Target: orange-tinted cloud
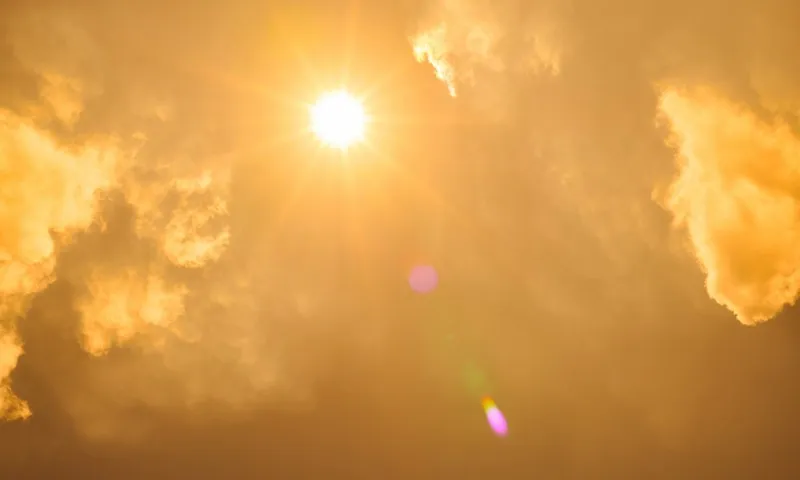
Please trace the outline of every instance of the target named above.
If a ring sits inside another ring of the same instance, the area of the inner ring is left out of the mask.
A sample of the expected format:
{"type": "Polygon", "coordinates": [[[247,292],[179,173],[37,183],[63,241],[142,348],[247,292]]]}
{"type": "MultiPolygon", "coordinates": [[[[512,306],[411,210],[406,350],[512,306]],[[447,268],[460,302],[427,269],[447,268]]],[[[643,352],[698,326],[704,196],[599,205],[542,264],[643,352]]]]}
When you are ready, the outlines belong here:
{"type": "Polygon", "coordinates": [[[0,380],[0,419],[11,419],[26,418],[31,414],[27,404],[13,393],[8,378],[15,367],[19,358],[23,354],[23,349],[19,339],[13,331],[9,331],[2,325],[0,325],[0,380]]]}
{"type": "Polygon", "coordinates": [[[456,96],[461,84],[473,85],[481,71],[496,72],[530,72],[557,75],[560,71],[562,59],[562,45],[549,16],[535,11],[521,29],[513,13],[503,11],[502,6],[489,3],[464,1],[464,2],[438,2],[421,24],[419,29],[410,39],[415,57],[418,61],[430,63],[434,67],[436,77],[445,83],[451,96],[456,96]]]}
{"type": "MultiPolygon", "coordinates": [[[[31,414],[26,404],[14,396],[9,379],[24,348],[15,326],[33,297],[57,280],[56,273],[73,286],[78,295],[73,301],[81,328],[76,339],[89,354],[100,358],[116,347],[142,346],[142,367],[116,365],[123,371],[137,370],[147,380],[172,357],[190,365],[176,369],[188,375],[196,374],[200,390],[206,397],[215,395],[214,380],[203,381],[203,348],[190,349],[196,335],[189,339],[187,335],[218,319],[223,332],[236,325],[237,319],[210,317],[204,312],[187,313],[187,296],[203,289],[201,274],[187,282],[174,272],[207,267],[221,257],[229,245],[228,194],[231,163],[230,151],[216,144],[225,132],[203,108],[213,109],[206,97],[178,80],[180,74],[170,70],[153,75],[153,64],[147,62],[159,41],[144,47],[139,30],[131,32],[146,61],[134,65],[125,60],[131,54],[122,29],[106,30],[106,21],[94,22],[104,14],[46,6],[10,9],[4,26],[13,59],[32,82],[26,98],[14,98],[15,113],[0,111],[0,298],[0,417],[17,418],[31,414]],[[58,248],[94,223],[103,227],[81,238],[91,238],[92,247],[82,249],[80,241],[63,256],[58,248]],[[129,207],[134,219],[112,238],[103,229],[129,207]],[[107,193],[102,211],[98,208],[99,192],[107,193]]],[[[116,386],[113,374],[81,389],[97,389],[96,411],[101,412],[116,386]]],[[[123,404],[151,396],[157,389],[143,380],[118,400],[123,404]]],[[[58,394],[67,405],[77,397],[69,383],[58,394]]],[[[185,57],[176,45],[166,41],[161,46],[171,51],[169,59],[185,57]]],[[[193,394],[172,392],[164,402],[181,403],[193,394]]],[[[76,409],[89,424],[92,414],[76,409]]],[[[137,13],[150,19],[151,11],[144,9],[137,13]]],[[[69,308],[58,311],[68,322],[69,308]]],[[[240,340],[232,334],[225,344],[240,340]]]]}
{"type": "Polygon", "coordinates": [[[155,272],[142,273],[131,269],[114,273],[95,271],[88,280],[87,294],[78,299],[77,309],[81,316],[84,349],[95,356],[107,353],[112,347],[124,345],[140,334],[151,334],[150,340],[156,340],[171,332],[172,328],[185,311],[184,301],[188,291],[184,285],[168,285],[166,280],[155,272]]]}
{"type": "Polygon", "coordinates": [[[7,111],[0,111],[0,218],[0,330],[0,413],[7,417],[28,416],[27,406],[12,394],[9,385],[9,376],[23,350],[15,331],[15,322],[18,316],[24,315],[30,296],[42,290],[52,281],[58,245],[68,241],[73,233],[88,228],[95,220],[98,193],[113,188],[119,152],[110,144],[85,145],[78,148],[67,149],[33,124],[7,111]]]}
{"type": "Polygon", "coordinates": [[[126,198],[137,212],[136,231],[140,236],[156,240],[162,252],[171,263],[183,267],[199,267],[218,259],[228,246],[230,234],[225,220],[227,216],[227,176],[223,173],[206,170],[194,174],[172,177],[161,174],[159,178],[164,180],[150,183],[140,178],[130,178],[125,187],[126,198]]]}
{"type": "Polygon", "coordinates": [[[732,311],[742,323],[751,324],[768,320],[796,301],[800,291],[800,200],[800,139],[788,124],[778,119],[760,118],[754,111],[723,98],[709,89],[686,90],[667,88],[662,92],[658,108],[670,126],[673,136],[671,143],[677,151],[678,176],[670,187],[665,204],[674,216],[676,224],[686,230],[697,261],[706,274],[706,288],[712,298],[732,311]]]}

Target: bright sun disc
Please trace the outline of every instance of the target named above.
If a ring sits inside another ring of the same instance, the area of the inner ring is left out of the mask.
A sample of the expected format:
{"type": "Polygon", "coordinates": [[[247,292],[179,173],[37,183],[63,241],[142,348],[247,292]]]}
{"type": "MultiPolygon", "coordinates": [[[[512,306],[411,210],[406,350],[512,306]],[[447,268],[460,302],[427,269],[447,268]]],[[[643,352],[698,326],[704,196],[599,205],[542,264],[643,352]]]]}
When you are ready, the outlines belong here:
{"type": "Polygon", "coordinates": [[[336,91],[323,95],[311,109],[311,129],[324,144],[344,150],[363,139],[366,121],[366,116],[360,102],[345,91],[336,91]]]}

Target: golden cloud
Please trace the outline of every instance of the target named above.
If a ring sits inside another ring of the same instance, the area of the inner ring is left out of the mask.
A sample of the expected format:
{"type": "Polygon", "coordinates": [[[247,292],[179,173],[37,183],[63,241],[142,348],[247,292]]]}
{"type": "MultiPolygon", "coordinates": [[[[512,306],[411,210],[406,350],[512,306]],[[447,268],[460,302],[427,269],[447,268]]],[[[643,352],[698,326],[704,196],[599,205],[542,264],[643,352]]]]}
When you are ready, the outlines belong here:
{"type": "Polygon", "coordinates": [[[792,305],[800,294],[800,212],[800,139],[788,124],[778,119],[764,120],[747,108],[725,99],[708,89],[686,90],[667,88],[661,93],[658,109],[670,126],[673,136],[671,143],[678,152],[678,175],[670,188],[664,203],[674,216],[675,223],[686,231],[698,263],[706,274],[706,286],[710,297],[730,309],[742,323],[752,324],[770,319],[788,305],[792,305]]]}
{"type": "Polygon", "coordinates": [[[131,269],[119,272],[94,271],[90,277],[86,294],[77,300],[77,309],[81,316],[83,331],[83,346],[86,351],[94,355],[106,354],[113,346],[120,346],[132,340],[138,335],[153,333],[153,340],[170,329],[184,313],[184,301],[188,291],[184,285],[168,285],[167,281],[155,272],[143,273],[131,269]]]}
{"type": "Polygon", "coordinates": [[[97,209],[97,194],[114,186],[117,163],[120,157],[118,150],[111,144],[86,145],[79,148],[66,149],[57,143],[47,134],[32,124],[7,111],[0,111],[0,218],[0,330],[0,414],[6,417],[23,417],[29,414],[26,404],[14,396],[10,388],[9,376],[23,350],[22,345],[15,333],[15,320],[24,313],[30,296],[44,289],[52,280],[58,242],[67,242],[73,233],[87,228],[94,222],[97,209]]]}
{"type": "Polygon", "coordinates": [[[508,26],[519,20],[506,18],[498,8],[489,4],[484,5],[477,2],[444,2],[422,23],[422,27],[410,39],[416,61],[430,63],[434,69],[436,77],[445,83],[451,96],[456,96],[459,83],[475,84],[479,70],[494,72],[519,71],[555,75],[560,72],[562,58],[559,39],[548,16],[540,12],[524,22],[524,29],[518,31],[508,26]]]}
{"type": "Polygon", "coordinates": [[[125,187],[126,197],[137,212],[136,230],[139,236],[156,239],[167,260],[178,266],[192,268],[200,267],[218,259],[226,249],[230,240],[229,228],[223,220],[228,216],[226,196],[227,188],[226,175],[205,170],[200,172],[170,179],[165,182],[146,182],[132,177],[125,187]]]}

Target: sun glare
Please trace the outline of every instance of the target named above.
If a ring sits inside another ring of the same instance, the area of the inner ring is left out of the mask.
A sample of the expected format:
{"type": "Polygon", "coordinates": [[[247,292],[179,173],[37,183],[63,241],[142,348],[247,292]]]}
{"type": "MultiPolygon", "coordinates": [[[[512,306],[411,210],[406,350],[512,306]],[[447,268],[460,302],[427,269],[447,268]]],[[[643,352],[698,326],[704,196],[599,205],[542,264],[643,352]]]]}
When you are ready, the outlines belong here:
{"type": "Polygon", "coordinates": [[[363,139],[367,119],[362,106],[360,102],[345,91],[341,90],[324,94],[311,108],[311,129],[325,145],[344,150],[363,139]]]}

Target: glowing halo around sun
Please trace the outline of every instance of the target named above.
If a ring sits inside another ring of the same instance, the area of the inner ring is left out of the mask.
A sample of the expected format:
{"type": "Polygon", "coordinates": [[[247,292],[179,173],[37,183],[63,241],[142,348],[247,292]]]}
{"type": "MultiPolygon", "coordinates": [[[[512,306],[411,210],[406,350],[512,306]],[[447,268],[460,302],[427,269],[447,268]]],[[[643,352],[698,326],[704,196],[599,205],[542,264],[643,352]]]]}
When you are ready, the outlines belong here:
{"type": "Polygon", "coordinates": [[[363,140],[368,119],[360,102],[344,90],[339,90],[323,94],[316,103],[310,108],[311,122],[311,130],[323,144],[337,149],[344,150],[363,140]]]}

